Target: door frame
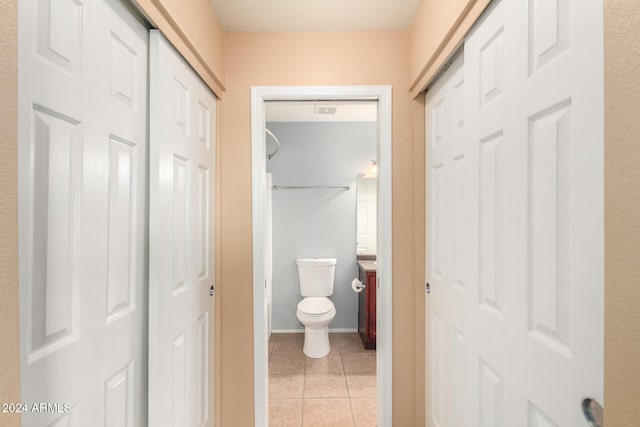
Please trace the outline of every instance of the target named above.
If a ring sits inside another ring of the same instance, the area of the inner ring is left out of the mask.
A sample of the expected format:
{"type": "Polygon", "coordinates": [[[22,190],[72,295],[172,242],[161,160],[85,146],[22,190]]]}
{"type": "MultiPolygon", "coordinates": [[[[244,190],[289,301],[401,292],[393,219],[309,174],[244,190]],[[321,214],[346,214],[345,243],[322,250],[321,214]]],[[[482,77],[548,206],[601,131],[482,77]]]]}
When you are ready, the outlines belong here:
{"type": "Polygon", "coordinates": [[[263,190],[265,186],[266,163],[265,116],[265,101],[366,100],[376,100],[378,104],[377,137],[378,191],[378,255],[377,327],[377,420],[379,426],[391,426],[392,420],[392,149],[392,86],[251,86],[252,217],[253,295],[254,382],[255,426],[268,426],[268,348],[265,330],[264,283],[264,231],[262,227],[264,208],[263,190]]]}

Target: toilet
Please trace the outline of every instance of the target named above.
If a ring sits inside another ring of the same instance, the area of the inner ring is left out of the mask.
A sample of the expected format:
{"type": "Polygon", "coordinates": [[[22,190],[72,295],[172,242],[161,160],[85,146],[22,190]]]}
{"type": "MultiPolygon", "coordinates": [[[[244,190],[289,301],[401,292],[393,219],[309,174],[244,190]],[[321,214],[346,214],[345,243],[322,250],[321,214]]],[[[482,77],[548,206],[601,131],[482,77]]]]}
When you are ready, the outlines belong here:
{"type": "Polygon", "coordinates": [[[330,351],[328,332],[328,326],[335,317],[336,311],[333,302],[327,298],[333,293],[335,270],[337,259],[333,258],[318,258],[310,259],[296,259],[301,294],[304,298],[298,303],[296,315],[301,324],[305,326],[305,333],[303,351],[305,355],[311,358],[321,358],[327,355],[330,351]]]}

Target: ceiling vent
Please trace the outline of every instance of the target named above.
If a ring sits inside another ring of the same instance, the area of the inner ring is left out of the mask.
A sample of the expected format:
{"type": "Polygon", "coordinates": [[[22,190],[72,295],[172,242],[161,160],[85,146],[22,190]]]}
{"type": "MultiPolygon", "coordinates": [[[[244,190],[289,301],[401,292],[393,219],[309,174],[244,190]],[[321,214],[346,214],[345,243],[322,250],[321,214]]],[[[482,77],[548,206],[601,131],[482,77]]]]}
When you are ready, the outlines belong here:
{"type": "Polygon", "coordinates": [[[325,106],[315,105],[314,108],[314,112],[315,114],[328,115],[332,115],[336,114],[337,107],[335,106],[325,106]]]}

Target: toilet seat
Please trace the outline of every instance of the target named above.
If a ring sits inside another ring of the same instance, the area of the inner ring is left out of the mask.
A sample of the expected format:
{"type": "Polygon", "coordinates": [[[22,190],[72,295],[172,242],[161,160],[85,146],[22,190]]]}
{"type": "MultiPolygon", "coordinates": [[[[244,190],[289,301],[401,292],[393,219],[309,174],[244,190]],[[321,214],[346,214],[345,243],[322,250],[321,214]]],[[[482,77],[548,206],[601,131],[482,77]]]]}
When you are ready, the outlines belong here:
{"type": "Polygon", "coordinates": [[[298,310],[308,316],[320,316],[325,314],[335,309],[334,305],[331,300],[325,297],[307,297],[298,303],[298,310]]]}

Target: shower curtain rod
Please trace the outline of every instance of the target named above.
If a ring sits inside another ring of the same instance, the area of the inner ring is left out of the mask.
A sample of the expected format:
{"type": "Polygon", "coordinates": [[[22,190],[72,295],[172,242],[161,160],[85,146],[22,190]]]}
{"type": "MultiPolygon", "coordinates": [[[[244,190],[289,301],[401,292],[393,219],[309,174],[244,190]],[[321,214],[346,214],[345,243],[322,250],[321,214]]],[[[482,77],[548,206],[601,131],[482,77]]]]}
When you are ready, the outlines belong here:
{"type": "Polygon", "coordinates": [[[351,185],[343,186],[291,186],[273,185],[272,189],[274,190],[283,189],[338,189],[349,190],[353,187],[351,185]]]}
{"type": "Polygon", "coordinates": [[[275,141],[277,146],[273,152],[267,155],[268,159],[271,159],[278,151],[280,147],[280,143],[278,139],[270,130],[265,127],[265,132],[271,136],[275,141]]]}

